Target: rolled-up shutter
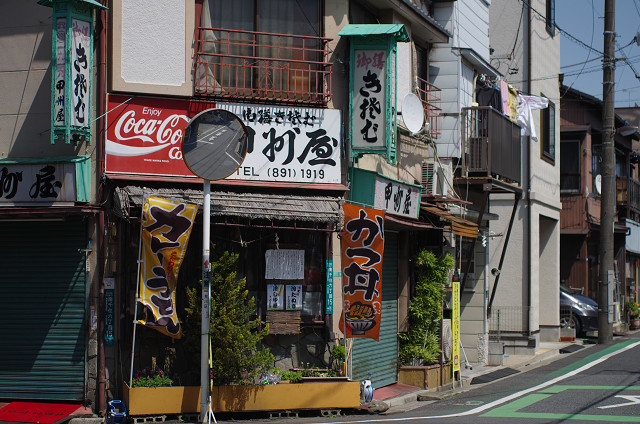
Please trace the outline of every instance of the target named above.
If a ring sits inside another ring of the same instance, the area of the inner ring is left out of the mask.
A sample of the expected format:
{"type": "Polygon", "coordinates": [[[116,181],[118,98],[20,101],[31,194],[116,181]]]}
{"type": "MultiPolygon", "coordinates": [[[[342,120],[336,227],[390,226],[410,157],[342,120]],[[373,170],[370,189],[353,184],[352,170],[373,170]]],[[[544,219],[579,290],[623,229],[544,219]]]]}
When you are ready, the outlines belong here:
{"type": "Polygon", "coordinates": [[[0,338],[2,345],[0,352],[0,399],[24,399],[83,400],[85,392],[86,320],[86,287],[85,264],[86,232],[84,222],[80,219],[61,221],[24,221],[0,222],[0,338]]]}
{"type": "Polygon", "coordinates": [[[370,372],[374,389],[397,382],[398,343],[397,338],[398,327],[397,323],[398,319],[398,238],[397,233],[385,232],[382,278],[382,309],[381,326],[378,343],[374,340],[365,338],[354,338],[353,353],[353,373],[352,380],[361,381],[367,378],[370,372]]]}

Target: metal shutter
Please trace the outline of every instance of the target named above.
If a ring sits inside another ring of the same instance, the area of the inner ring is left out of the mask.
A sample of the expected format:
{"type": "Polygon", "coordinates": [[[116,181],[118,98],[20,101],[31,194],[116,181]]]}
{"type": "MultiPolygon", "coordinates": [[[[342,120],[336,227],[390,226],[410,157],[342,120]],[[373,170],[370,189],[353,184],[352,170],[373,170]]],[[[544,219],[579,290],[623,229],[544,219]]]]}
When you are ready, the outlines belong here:
{"type": "Polygon", "coordinates": [[[86,298],[85,289],[85,258],[86,238],[85,223],[80,219],[62,222],[48,221],[32,221],[0,222],[0,338],[2,345],[0,352],[0,399],[26,399],[83,400],[85,391],[85,364],[86,346],[85,313],[86,298]]]}
{"type": "Polygon", "coordinates": [[[398,287],[398,233],[385,232],[385,243],[383,257],[382,296],[382,308],[381,327],[379,341],[365,338],[354,338],[352,368],[354,381],[361,381],[367,378],[370,372],[374,389],[397,382],[398,343],[397,339],[398,325],[398,287]]]}

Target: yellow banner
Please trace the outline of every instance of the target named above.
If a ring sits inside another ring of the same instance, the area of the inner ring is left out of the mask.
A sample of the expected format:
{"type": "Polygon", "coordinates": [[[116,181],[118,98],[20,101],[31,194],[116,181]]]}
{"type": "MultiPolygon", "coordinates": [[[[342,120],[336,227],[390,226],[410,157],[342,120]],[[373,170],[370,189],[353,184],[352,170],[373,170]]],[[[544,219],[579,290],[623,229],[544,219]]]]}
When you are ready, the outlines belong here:
{"type": "Polygon", "coordinates": [[[452,281],[452,346],[453,368],[454,372],[460,371],[460,281],[452,281]]]}
{"type": "Polygon", "coordinates": [[[155,197],[149,197],[144,205],[143,213],[141,247],[141,266],[139,286],[139,293],[140,301],[144,308],[146,315],[145,319],[139,320],[139,324],[154,328],[164,334],[174,338],[182,338],[182,329],[175,310],[175,293],[178,273],[184,256],[193,224],[197,211],[196,205],[172,201],[155,197]]]}

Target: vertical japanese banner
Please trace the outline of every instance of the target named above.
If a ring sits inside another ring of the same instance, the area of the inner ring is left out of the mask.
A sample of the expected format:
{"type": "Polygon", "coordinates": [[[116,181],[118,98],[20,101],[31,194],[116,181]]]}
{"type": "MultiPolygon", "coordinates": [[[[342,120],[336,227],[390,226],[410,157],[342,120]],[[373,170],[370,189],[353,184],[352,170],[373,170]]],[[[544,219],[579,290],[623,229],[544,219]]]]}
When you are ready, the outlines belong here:
{"type": "Polygon", "coordinates": [[[54,106],[54,125],[65,125],[65,80],[66,58],[66,19],[57,19],[56,26],[56,33],[55,48],[56,52],[55,69],[53,73],[55,80],[54,97],[55,95],[54,106]]]}
{"type": "Polygon", "coordinates": [[[91,23],[76,19],[72,19],[72,47],[71,86],[72,104],[71,125],[79,127],[87,127],[89,124],[89,91],[89,78],[91,58],[90,44],[90,39],[91,23]]]}
{"type": "Polygon", "coordinates": [[[382,264],[384,245],[384,211],[348,204],[344,204],[343,208],[345,217],[345,225],[341,235],[342,265],[342,270],[344,305],[340,324],[340,329],[347,338],[356,337],[366,337],[378,341],[381,321],[382,300],[381,291],[382,264]]]}
{"type": "Polygon", "coordinates": [[[141,268],[139,286],[139,300],[143,306],[146,314],[145,319],[137,321],[140,324],[154,328],[164,334],[174,338],[180,338],[182,334],[182,329],[175,310],[175,294],[178,272],[185,254],[190,234],[197,211],[196,205],[172,201],[150,196],[144,204],[142,225],[141,268]]]}
{"type": "Polygon", "coordinates": [[[353,147],[359,149],[377,149],[381,150],[386,148],[386,109],[387,105],[386,98],[386,68],[387,54],[386,50],[362,50],[354,50],[355,62],[353,80],[352,111],[352,133],[353,147]]]}
{"type": "Polygon", "coordinates": [[[460,281],[452,281],[452,326],[451,324],[452,332],[452,346],[453,368],[454,372],[460,371],[460,281]]]}

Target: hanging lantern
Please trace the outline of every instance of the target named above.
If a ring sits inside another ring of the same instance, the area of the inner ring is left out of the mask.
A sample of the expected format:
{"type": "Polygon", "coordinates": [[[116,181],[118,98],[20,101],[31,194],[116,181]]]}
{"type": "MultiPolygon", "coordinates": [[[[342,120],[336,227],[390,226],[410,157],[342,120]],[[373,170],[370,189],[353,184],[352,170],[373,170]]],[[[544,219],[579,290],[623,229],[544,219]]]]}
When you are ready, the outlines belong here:
{"type": "Polygon", "coordinates": [[[91,138],[92,83],[93,77],[93,31],[94,23],[93,14],[94,8],[107,8],[94,0],[39,0],[39,4],[53,8],[52,21],[52,80],[51,111],[51,144],[62,141],[68,143],[90,142],[91,138]]]}

